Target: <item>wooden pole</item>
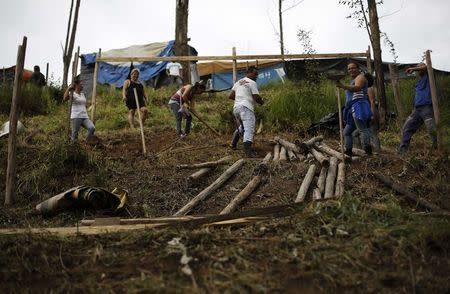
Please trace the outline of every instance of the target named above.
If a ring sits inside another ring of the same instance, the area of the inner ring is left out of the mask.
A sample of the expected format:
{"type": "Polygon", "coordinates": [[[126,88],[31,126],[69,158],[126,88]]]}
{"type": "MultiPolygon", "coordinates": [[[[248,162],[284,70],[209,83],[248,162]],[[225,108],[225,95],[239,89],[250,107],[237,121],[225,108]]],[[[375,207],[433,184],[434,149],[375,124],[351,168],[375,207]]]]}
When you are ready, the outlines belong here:
{"type": "Polygon", "coordinates": [[[280,157],[280,151],[281,147],[280,144],[276,143],[274,147],[274,151],[273,162],[278,162],[280,157]]]}
{"type": "Polygon", "coordinates": [[[100,61],[99,60],[101,57],[101,48],[100,48],[96,57],[95,67],[94,68],[93,83],[92,98],[91,102],[92,106],[92,113],[91,115],[93,124],[95,125],[96,119],[96,104],[97,106],[96,100],[97,84],[99,65],[100,61]]]}
{"type": "Polygon", "coordinates": [[[289,161],[291,161],[291,162],[296,160],[297,158],[297,157],[294,152],[295,151],[290,150],[292,149],[287,149],[288,157],[289,157],[289,161]]]}
{"type": "Polygon", "coordinates": [[[236,52],[236,47],[232,47],[233,64],[233,84],[237,82],[237,69],[236,52]]]}
{"type": "MultiPolygon", "coordinates": [[[[72,90],[69,96],[68,107],[68,118],[67,133],[68,139],[70,142],[71,134],[71,114],[73,102],[73,92],[72,90]]],[[[74,59],[72,63],[72,77],[71,82],[72,80],[72,86],[74,85],[74,81],[76,76],[77,76],[78,62],[78,58],[80,50],[80,48],[78,45],[78,49],[77,51],[74,55],[74,59]]]]}
{"type": "Polygon", "coordinates": [[[177,165],[177,168],[182,169],[194,169],[211,167],[215,167],[219,165],[227,163],[232,160],[232,156],[230,155],[228,156],[226,156],[216,161],[213,161],[195,164],[185,164],[177,165]]]}
{"type": "Polygon", "coordinates": [[[343,126],[342,109],[341,104],[340,89],[336,87],[337,95],[338,112],[339,118],[339,127],[340,137],[341,149],[342,157],[340,158],[345,158],[344,147],[343,130],[343,126]]]}
{"type": "Polygon", "coordinates": [[[317,183],[317,186],[319,190],[321,195],[324,194],[325,188],[326,179],[328,168],[326,167],[322,167],[320,173],[317,183]]]}
{"type": "MultiPolygon", "coordinates": [[[[235,197],[220,213],[221,215],[230,213],[234,211],[237,207],[240,204],[252,194],[253,192],[260,184],[263,180],[263,174],[258,174],[252,178],[252,179],[241,192],[237,195],[235,197]]],[[[260,171],[265,170],[271,158],[271,153],[269,152],[265,157],[259,164],[255,170],[260,171]]]]}
{"type": "Polygon", "coordinates": [[[196,196],[188,203],[175,213],[174,216],[182,216],[187,214],[200,202],[219,188],[233,175],[237,172],[244,163],[244,158],[237,161],[229,168],[217,179],[209,186],[202,191],[196,196]]]}
{"type": "Polygon", "coordinates": [[[213,169],[209,167],[205,168],[203,168],[192,174],[188,177],[188,181],[191,182],[195,181],[201,178],[207,174],[213,169]]]}
{"type": "Polygon", "coordinates": [[[333,157],[332,157],[330,161],[330,163],[327,174],[325,189],[324,199],[328,199],[333,197],[334,195],[335,185],[337,166],[337,162],[338,162],[337,158],[333,157]]]}
{"type": "Polygon", "coordinates": [[[48,86],[48,82],[49,68],[49,64],[47,61],[46,68],[46,75],[45,82],[46,86],[48,86]]]}
{"type": "Polygon", "coordinates": [[[405,197],[421,206],[436,212],[441,212],[445,211],[441,208],[431,203],[424,199],[419,198],[419,197],[410,191],[406,188],[401,186],[398,184],[394,183],[392,179],[390,177],[378,174],[373,174],[377,179],[387,186],[391,188],[397,192],[405,196],[405,197]]]}
{"type": "Polygon", "coordinates": [[[312,149],[311,147],[310,152],[318,162],[320,162],[322,166],[329,166],[329,161],[328,157],[325,156],[320,152],[313,148],[312,149]]]}
{"type": "Polygon", "coordinates": [[[191,113],[201,122],[209,129],[212,131],[213,131],[214,135],[218,136],[219,137],[221,136],[219,132],[211,127],[208,123],[201,118],[193,109],[189,109],[190,114],[191,113]]]}
{"type": "Polygon", "coordinates": [[[401,100],[400,94],[397,77],[395,64],[389,64],[389,70],[390,74],[391,82],[393,89],[394,98],[399,118],[400,124],[400,129],[404,123],[405,115],[403,107],[401,100]]]}
{"type": "Polygon", "coordinates": [[[305,177],[300,187],[298,192],[297,197],[295,200],[295,203],[302,202],[303,202],[308,190],[311,183],[314,177],[316,169],[316,165],[312,164],[309,168],[305,177]]]}
{"type": "Polygon", "coordinates": [[[147,152],[146,149],[145,139],[143,125],[140,109],[139,101],[138,100],[138,96],[136,88],[134,88],[134,94],[137,108],[138,116],[139,120],[141,137],[143,149],[143,152],[144,156],[145,156],[147,152]]]}
{"type": "Polygon", "coordinates": [[[370,74],[372,74],[373,70],[372,67],[371,52],[371,48],[369,44],[368,49],[366,52],[367,58],[367,69],[370,74]]]}
{"type": "Polygon", "coordinates": [[[438,149],[441,150],[442,144],[441,145],[442,142],[440,136],[439,126],[440,118],[440,114],[437,95],[436,85],[433,67],[432,66],[431,55],[430,50],[426,50],[426,61],[428,74],[431,93],[432,99],[434,116],[436,127],[437,133],[438,149]]]}
{"type": "Polygon", "coordinates": [[[282,146],[286,148],[287,150],[291,150],[295,152],[300,153],[301,151],[299,147],[295,144],[288,141],[280,138],[276,136],[274,139],[274,141],[278,143],[282,146]]]}
{"type": "Polygon", "coordinates": [[[6,70],[4,66],[3,68],[3,84],[2,82],[3,86],[6,86],[6,70]]]}
{"type": "Polygon", "coordinates": [[[312,197],[314,201],[321,200],[322,198],[321,192],[320,192],[319,188],[315,188],[313,191],[313,195],[312,197]]]}
{"type": "Polygon", "coordinates": [[[280,151],[279,160],[282,161],[287,161],[287,152],[285,147],[283,146],[281,146],[280,151]]]}
{"type": "Polygon", "coordinates": [[[323,137],[324,136],[320,135],[310,139],[307,141],[302,142],[301,140],[297,139],[296,139],[294,143],[298,146],[300,147],[299,152],[303,152],[305,153],[312,149],[315,143],[318,142],[323,141],[323,137]]]}
{"type": "Polygon", "coordinates": [[[9,122],[10,124],[8,140],[8,155],[6,176],[5,205],[11,205],[15,201],[16,195],[16,172],[17,168],[16,163],[16,149],[17,125],[22,95],[21,91],[23,71],[24,64],[26,53],[27,39],[24,35],[22,44],[18,48],[14,82],[9,122]]]}
{"type": "Polygon", "coordinates": [[[336,184],[335,197],[338,197],[336,198],[343,196],[344,192],[345,171],[345,166],[344,162],[340,162],[338,165],[338,169],[337,176],[336,184]]]}

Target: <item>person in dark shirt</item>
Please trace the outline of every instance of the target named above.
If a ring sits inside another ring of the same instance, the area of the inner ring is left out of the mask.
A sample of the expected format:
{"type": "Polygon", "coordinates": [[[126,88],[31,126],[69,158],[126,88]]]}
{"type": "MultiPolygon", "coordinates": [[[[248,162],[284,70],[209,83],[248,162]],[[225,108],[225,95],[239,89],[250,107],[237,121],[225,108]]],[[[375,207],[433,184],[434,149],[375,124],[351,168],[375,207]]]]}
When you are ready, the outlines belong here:
{"type": "Polygon", "coordinates": [[[37,65],[34,66],[34,71],[30,79],[31,82],[35,85],[39,87],[43,87],[46,85],[46,81],[45,77],[40,71],[40,67],[37,65]]]}
{"type": "Polygon", "coordinates": [[[437,141],[436,126],[434,116],[429,79],[427,71],[427,67],[423,62],[416,65],[405,70],[407,74],[418,73],[418,78],[415,89],[414,106],[413,112],[410,115],[406,120],[403,126],[402,132],[402,136],[399,148],[399,153],[404,155],[408,150],[412,135],[419,129],[422,124],[424,123],[432,140],[432,147],[433,149],[437,148],[437,141]]]}

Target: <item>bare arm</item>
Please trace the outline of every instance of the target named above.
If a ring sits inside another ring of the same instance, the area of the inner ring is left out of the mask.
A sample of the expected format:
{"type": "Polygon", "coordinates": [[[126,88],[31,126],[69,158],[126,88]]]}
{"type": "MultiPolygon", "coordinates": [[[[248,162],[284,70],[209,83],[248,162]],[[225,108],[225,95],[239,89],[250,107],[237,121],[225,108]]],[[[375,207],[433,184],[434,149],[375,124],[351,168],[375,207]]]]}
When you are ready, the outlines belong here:
{"type": "Polygon", "coordinates": [[[364,87],[366,80],[363,74],[359,74],[355,79],[355,83],[352,87],[352,85],[345,85],[343,84],[339,81],[336,82],[336,86],[339,88],[341,88],[347,90],[351,92],[355,92],[359,91],[364,87]]]}
{"type": "Polygon", "coordinates": [[[371,108],[372,114],[372,118],[374,117],[375,111],[375,95],[373,87],[369,87],[371,88],[368,88],[368,95],[371,108]]]}
{"type": "Polygon", "coordinates": [[[252,94],[254,101],[261,105],[265,104],[264,103],[263,98],[258,94],[252,94]]]}
{"type": "Polygon", "coordinates": [[[122,94],[122,98],[125,102],[126,98],[126,93],[128,88],[130,84],[130,80],[125,80],[123,87],[122,94]]]}
{"type": "Polygon", "coordinates": [[[71,84],[66,90],[63,95],[63,101],[65,101],[69,100],[69,96],[70,92],[73,92],[74,90],[71,84]]]}
{"type": "Polygon", "coordinates": [[[230,100],[235,100],[235,91],[233,90],[232,89],[228,97],[230,100]]]}
{"type": "Polygon", "coordinates": [[[407,74],[411,74],[415,71],[423,71],[427,70],[427,68],[426,64],[422,63],[421,63],[416,66],[412,67],[410,67],[405,70],[407,74]]]}

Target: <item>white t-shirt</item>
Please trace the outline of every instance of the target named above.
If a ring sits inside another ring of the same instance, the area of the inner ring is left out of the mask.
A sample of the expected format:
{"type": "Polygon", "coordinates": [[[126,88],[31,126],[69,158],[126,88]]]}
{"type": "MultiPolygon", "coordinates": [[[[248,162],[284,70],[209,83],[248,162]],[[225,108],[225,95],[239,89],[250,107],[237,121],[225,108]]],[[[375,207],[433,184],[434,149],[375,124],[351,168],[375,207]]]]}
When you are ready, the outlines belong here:
{"type": "Polygon", "coordinates": [[[232,89],[235,93],[235,100],[234,107],[240,106],[244,106],[253,111],[254,109],[254,103],[255,103],[252,95],[255,94],[259,94],[259,93],[256,82],[251,79],[245,77],[235,83],[232,89]]]}
{"type": "Polygon", "coordinates": [[[180,63],[176,62],[170,62],[166,65],[166,69],[169,70],[169,74],[172,76],[180,76],[180,69],[182,69],[182,67],[180,63]]]}
{"type": "Polygon", "coordinates": [[[71,114],[71,119],[78,118],[88,118],[88,115],[86,109],[86,98],[84,94],[84,93],[77,94],[76,92],[73,92],[73,96],[71,114]]]}

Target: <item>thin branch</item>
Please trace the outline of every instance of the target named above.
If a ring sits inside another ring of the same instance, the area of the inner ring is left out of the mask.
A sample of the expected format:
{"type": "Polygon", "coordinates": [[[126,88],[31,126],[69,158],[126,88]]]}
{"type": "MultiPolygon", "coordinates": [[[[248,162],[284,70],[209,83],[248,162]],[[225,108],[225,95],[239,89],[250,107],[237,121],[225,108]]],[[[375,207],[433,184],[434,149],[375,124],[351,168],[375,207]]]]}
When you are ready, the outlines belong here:
{"type": "Polygon", "coordinates": [[[297,6],[305,1],[306,0],[302,0],[292,5],[291,7],[287,8],[281,12],[283,13],[297,6]]]}
{"type": "Polygon", "coordinates": [[[368,34],[369,36],[370,41],[373,47],[373,40],[369,27],[369,22],[368,22],[365,10],[364,5],[362,1],[363,0],[359,0],[361,8],[361,12],[363,16],[365,22],[365,26],[368,34]]]}
{"type": "Polygon", "coordinates": [[[383,19],[382,18],[391,16],[399,12],[403,9],[404,3],[404,1],[403,1],[400,8],[399,9],[395,11],[382,16],[379,16],[379,19],[383,19]]]}

